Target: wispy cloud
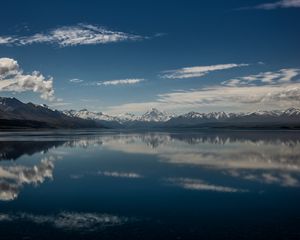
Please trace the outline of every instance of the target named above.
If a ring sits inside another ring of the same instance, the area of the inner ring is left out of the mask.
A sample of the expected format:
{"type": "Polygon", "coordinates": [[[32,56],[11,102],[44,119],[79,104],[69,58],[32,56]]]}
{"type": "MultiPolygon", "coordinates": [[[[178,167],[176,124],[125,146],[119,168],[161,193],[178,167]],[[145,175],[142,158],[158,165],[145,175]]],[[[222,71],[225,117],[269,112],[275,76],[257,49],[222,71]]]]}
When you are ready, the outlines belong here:
{"type": "Polygon", "coordinates": [[[98,82],[95,84],[99,86],[103,85],[105,86],[112,85],[122,85],[135,84],[139,83],[143,81],[145,81],[145,79],[122,79],[118,80],[114,80],[98,82]]]}
{"type": "Polygon", "coordinates": [[[256,9],[271,10],[279,8],[296,8],[300,7],[300,0],[283,0],[279,1],[267,3],[260,4],[253,7],[249,7],[243,8],[241,9],[256,9]]]}
{"type": "Polygon", "coordinates": [[[17,61],[13,59],[9,58],[0,58],[0,91],[17,92],[31,91],[41,93],[40,97],[43,99],[52,101],[55,100],[54,94],[53,81],[52,76],[47,79],[39,72],[35,71],[30,74],[24,74],[17,61]]]}
{"type": "Polygon", "coordinates": [[[72,78],[74,79],[70,79],[69,82],[74,83],[80,83],[84,82],[84,80],[76,78],[72,78]]]}
{"type": "Polygon", "coordinates": [[[291,68],[289,69],[282,69],[277,71],[269,72],[264,72],[254,75],[247,76],[229,80],[227,81],[222,82],[223,85],[232,86],[252,85],[263,84],[280,84],[289,82],[294,78],[300,74],[300,69],[291,68]]]}
{"type": "Polygon", "coordinates": [[[169,92],[157,95],[155,100],[148,102],[139,102],[127,103],[122,105],[109,107],[108,112],[112,113],[127,112],[143,112],[152,107],[159,108],[163,110],[181,112],[189,110],[195,110],[200,109],[203,111],[221,110],[240,111],[251,111],[259,109],[267,109],[271,108],[282,109],[289,107],[300,107],[300,82],[299,84],[300,69],[282,69],[277,71],[257,74],[234,79],[226,81],[219,85],[208,86],[200,89],[195,89],[169,92]]]}
{"type": "Polygon", "coordinates": [[[114,172],[106,171],[98,171],[97,174],[103,176],[110,177],[127,178],[142,178],[143,176],[137,173],[133,172],[122,172],[112,171],[114,172]]]}
{"type": "Polygon", "coordinates": [[[88,45],[103,44],[119,42],[126,41],[135,41],[144,39],[148,38],[142,36],[118,31],[114,31],[106,29],[106,28],[88,24],[79,24],[72,26],[65,26],[54,29],[44,33],[37,33],[33,35],[27,36],[0,36],[0,44],[21,45],[29,45],[37,43],[41,43],[56,44],[62,47],[82,45],[88,45]]]}
{"type": "Polygon", "coordinates": [[[222,64],[207,66],[200,66],[188,67],[172,70],[170,70],[162,72],[161,76],[162,78],[175,79],[190,78],[197,77],[201,77],[208,74],[209,73],[215,71],[229,69],[233,68],[240,67],[248,66],[248,64],[236,64],[232,63],[234,64],[222,64]]]}
{"type": "Polygon", "coordinates": [[[73,104],[69,102],[60,101],[56,101],[56,102],[49,104],[49,106],[54,108],[58,107],[69,106],[73,104]]]}

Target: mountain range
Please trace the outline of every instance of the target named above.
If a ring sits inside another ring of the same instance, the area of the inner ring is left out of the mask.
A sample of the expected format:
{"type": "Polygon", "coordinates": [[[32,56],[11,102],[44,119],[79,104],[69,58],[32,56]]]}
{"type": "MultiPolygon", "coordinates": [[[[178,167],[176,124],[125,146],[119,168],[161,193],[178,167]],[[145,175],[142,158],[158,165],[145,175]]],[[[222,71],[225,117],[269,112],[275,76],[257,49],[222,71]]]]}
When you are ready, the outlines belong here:
{"type": "Polygon", "coordinates": [[[31,103],[24,103],[15,98],[8,98],[0,97],[0,129],[13,128],[83,128],[102,127],[93,120],[88,120],[80,118],[68,116],[60,111],[51,109],[45,105],[38,105],[31,103]]]}
{"type": "Polygon", "coordinates": [[[84,109],[78,111],[74,110],[63,110],[65,111],[54,110],[45,105],[38,105],[31,103],[24,103],[15,98],[8,98],[0,97],[0,129],[13,128],[154,128],[185,128],[190,127],[213,128],[300,128],[300,109],[294,108],[290,108],[285,110],[263,111],[257,111],[245,113],[237,113],[215,112],[207,113],[191,112],[179,115],[172,114],[153,108],[140,116],[129,113],[122,114],[115,116],[110,115],[100,112],[95,112],[84,109]]]}

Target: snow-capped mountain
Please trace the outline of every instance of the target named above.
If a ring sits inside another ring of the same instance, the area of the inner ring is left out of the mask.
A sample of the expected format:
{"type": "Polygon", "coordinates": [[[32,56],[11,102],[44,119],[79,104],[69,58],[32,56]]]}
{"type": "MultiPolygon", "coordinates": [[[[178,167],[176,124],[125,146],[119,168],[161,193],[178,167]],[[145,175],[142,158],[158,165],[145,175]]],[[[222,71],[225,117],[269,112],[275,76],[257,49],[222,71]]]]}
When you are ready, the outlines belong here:
{"type": "Polygon", "coordinates": [[[85,109],[79,111],[71,110],[63,112],[69,116],[92,120],[99,121],[104,121],[111,127],[113,126],[108,123],[118,123],[120,128],[121,126],[129,127],[135,127],[158,126],[162,127],[175,126],[195,126],[209,124],[228,124],[233,125],[244,124],[242,125],[251,124],[258,124],[263,123],[265,124],[270,123],[275,124],[284,122],[288,123],[292,122],[296,122],[300,124],[300,109],[292,108],[282,111],[277,110],[271,111],[261,111],[261,110],[245,113],[227,113],[222,111],[220,112],[200,113],[194,111],[176,116],[154,108],[139,116],[129,113],[122,114],[115,116],[108,115],[101,112],[92,112],[85,109]]]}
{"type": "Polygon", "coordinates": [[[149,111],[148,111],[141,116],[138,120],[144,122],[165,122],[169,120],[174,116],[172,115],[167,113],[159,110],[155,108],[153,108],[149,111]]]}
{"type": "Polygon", "coordinates": [[[112,116],[110,116],[101,112],[97,112],[89,111],[87,109],[83,109],[78,111],[74,110],[66,110],[62,112],[67,115],[72,117],[76,117],[84,119],[93,120],[113,121],[119,120],[117,119],[119,118],[112,116]]]}
{"type": "Polygon", "coordinates": [[[290,108],[286,110],[262,111],[260,110],[252,112],[244,113],[233,113],[217,112],[205,113],[191,112],[184,114],[178,116],[170,119],[167,123],[168,126],[192,126],[211,125],[213,124],[217,126],[221,125],[230,126],[264,126],[271,125],[278,126],[283,124],[293,124],[300,125],[300,109],[290,108]]]}
{"type": "Polygon", "coordinates": [[[206,117],[209,119],[218,119],[216,120],[228,119],[229,117],[230,116],[226,113],[222,111],[223,112],[213,112],[206,114],[206,117]]]}
{"type": "Polygon", "coordinates": [[[171,119],[174,115],[172,115],[154,108],[153,108],[140,116],[137,116],[131,113],[126,113],[115,116],[110,115],[99,112],[88,111],[87,109],[83,109],[78,111],[74,110],[67,110],[63,111],[63,113],[69,116],[82,118],[85,119],[101,121],[114,121],[123,124],[135,122],[165,122],[171,119]]]}
{"type": "Polygon", "coordinates": [[[123,113],[125,114],[121,114],[117,115],[117,117],[119,121],[120,122],[122,123],[127,122],[131,122],[138,121],[139,117],[134,114],[130,113],[123,113]]]}

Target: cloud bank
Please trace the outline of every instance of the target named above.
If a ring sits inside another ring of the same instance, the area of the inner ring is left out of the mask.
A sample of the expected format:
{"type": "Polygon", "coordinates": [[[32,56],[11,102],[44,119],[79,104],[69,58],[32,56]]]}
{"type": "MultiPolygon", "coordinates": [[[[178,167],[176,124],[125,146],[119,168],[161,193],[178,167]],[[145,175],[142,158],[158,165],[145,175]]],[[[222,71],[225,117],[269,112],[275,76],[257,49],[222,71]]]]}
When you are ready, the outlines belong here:
{"type": "Polygon", "coordinates": [[[291,69],[283,69],[272,72],[265,72],[255,75],[251,75],[225,81],[219,85],[209,86],[199,89],[183,90],[165,93],[157,95],[155,100],[150,102],[138,102],[128,103],[117,106],[111,106],[107,111],[111,113],[130,112],[143,112],[152,107],[159,108],[163,110],[181,112],[185,111],[188,109],[194,110],[201,109],[201,111],[210,111],[214,110],[218,111],[228,109],[231,111],[251,111],[259,109],[284,109],[288,107],[300,107],[300,69],[293,68],[291,69]]]}
{"type": "Polygon", "coordinates": [[[39,71],[34,71],[30,74],[24,74],[17,61],[13,59],[9,58],[0,58],[0,91],[15,92],[20,92],[31,91],[40,93],[40,97],[43,99],[52,101],[55,99],[54,95],[53,82],[53,77],[45,78],[39,71]]]}
{"type": "Polygon", "coordinates": [[[126,41],[134,41],[141,40],[147,38],[141,36],[123,32],[109,30],[103,27],[87,24],[79,24],[72,26],[65,26],[54,29],[45,33],[37,33],[33,35],[27,36],[0,36],[0,44],[9,45],[17,45],[21,46],[34,44],[39,43],[55,44],[61,47],[73,46],[82,45],[91,45],[112,43],[126,41]]]}

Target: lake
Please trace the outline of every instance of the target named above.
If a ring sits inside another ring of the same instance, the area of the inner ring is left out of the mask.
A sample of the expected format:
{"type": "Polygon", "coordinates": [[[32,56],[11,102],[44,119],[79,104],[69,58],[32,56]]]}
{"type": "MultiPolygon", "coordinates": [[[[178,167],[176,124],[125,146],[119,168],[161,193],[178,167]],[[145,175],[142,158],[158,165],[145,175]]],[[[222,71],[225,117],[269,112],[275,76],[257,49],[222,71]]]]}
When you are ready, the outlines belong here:
{"type": "Polygon", "coordinates": [[[0,239],[237,239],[300,239],[300,131],[191,131],[153,132],[137,131],[66,131],[58,130],[38,132],[0,132],[0,239]]]}

